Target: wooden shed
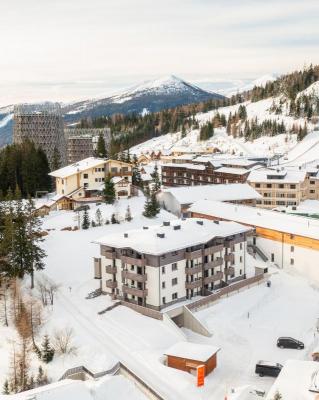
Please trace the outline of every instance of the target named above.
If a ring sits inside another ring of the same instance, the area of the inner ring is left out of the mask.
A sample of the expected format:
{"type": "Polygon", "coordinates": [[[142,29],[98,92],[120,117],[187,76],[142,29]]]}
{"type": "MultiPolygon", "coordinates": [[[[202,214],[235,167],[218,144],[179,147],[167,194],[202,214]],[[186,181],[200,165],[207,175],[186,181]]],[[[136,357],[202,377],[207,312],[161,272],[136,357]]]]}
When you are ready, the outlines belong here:
{"type": "Polygon", "coordinates": [[[217,352],[221,349],[214,346],[198,344],[189,342],[178,342],[168,349],[165,353],[167,360],[167,366],[181,370],[191,373],[196,373],[197,367],[200,365],[205,365],[205,377],[217,367],[217,352]]]}

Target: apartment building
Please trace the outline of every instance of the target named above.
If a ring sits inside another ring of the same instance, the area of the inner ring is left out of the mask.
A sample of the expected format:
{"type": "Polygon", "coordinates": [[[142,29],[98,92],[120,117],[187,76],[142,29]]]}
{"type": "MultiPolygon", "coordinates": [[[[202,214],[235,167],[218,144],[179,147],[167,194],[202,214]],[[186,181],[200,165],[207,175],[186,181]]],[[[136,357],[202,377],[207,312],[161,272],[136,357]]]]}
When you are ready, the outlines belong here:
{"type": "Polygon", "coordinates": [[[111,138],[110,128],[97,129],[93,128],[70,128],[68,129],[64,129],[65,139],[66,137],[67,153],[67,160],[68,164],[72,164],[89,157],[92,157],[96,155],[97,145],[100,134],[104,138],[106,149],[108,148],[111,138]]]}
{"type": "Polygon", "coordinates": [[[131,195],[132,173],[132,165],[118,160],[107,160],[99,158],[90,157],[52,172],[49,174],[56,179],[56,190],[57,196],[66,196],[75,200],[93,200],[101,198],[104,188],[104,181],[107,176],[111,175],[113,180],[116,194],[116,198],[126,198],[131,195]]]}
{"type": "Polygon", "coordinates": [[[111,295],[115,298],[158,310],[160,310],[168,305],[199,295],[206,295],[234,280],[245,278],[246,274],[246,247],[247,235],[252,234],[252,229],[233,222],[215,222],[198,219],[186,219],[167,222],[160,225],[110,234],[95,241],[100,247],[101,258],[94,258],[95,277],[99,279],[102,292],[111,295]]]}
{"type": "Polygon", "coordinates": [[[307,200],[308,184],[306,170],[292,169],[282,168],[268,168],[256,169],[249,174],[247,181],[253,188],[261,194],[262,198],[257,201],[257,207],[266,208],[272,209],[281,206],[287,207],[288,206],[295,206],[299,205],[301,201],[307,200]]]}
{"type": "Polygon", "coordinates": [[[307,185],[306,194],[307,199],[312,200],[319,200],[319,166],[315,167],[312,167],[306,168],[306,181],[307,185]]]}
{"type": "Polygon", "coordinates": [[[57,103],[45,102],[47,103],[35,104],[19,104],[14,107],[13,128],[13,139],[14,143],[21,143],[26,140],[32,141],[37,147],[41,147],[45,153],[51,166],[53,162],[55,153],[58,152],[62,166],[66,165],[66,147],[64,134],[62,113],[60,105],[57,103]]]}
{"type": "Polygon", "coordinates": [[[275,263],[280,268],[295,268],[310,279],[319,282],[319,273],[317,260],[319,256],[319,221],[315,219],[292,215],[281,212],[241,205],[214,201],[202,200],[193,204],[189,210],[189,215],[194,218],[207,218],[208,220],[233,221],[255,229],[256,235],[249,238],[249,245],[255,246],[256,251],[260,251],[268,258],[269,262],[275,263]]]}

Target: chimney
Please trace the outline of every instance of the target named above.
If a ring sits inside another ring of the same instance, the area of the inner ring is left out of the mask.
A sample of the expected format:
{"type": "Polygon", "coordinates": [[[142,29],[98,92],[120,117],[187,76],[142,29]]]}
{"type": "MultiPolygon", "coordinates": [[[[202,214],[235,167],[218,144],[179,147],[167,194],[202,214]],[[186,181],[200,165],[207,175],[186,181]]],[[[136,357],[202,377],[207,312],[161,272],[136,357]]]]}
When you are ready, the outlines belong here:
{"type": "Polygon", "coordinates": [[[143,230],[146,230],[150,228],[147,226],[143,226],[143,230]]]}
{"type": "Polygon", "coordinates": [[[128,238],[128,233],[124,233],[124,238],[128,238]]]}
{"type": "Polygon", "coordinates": [[[163,226],[170,226],[170,221],[164,221],[163,224],[163,226]]]}
{"type": "Polygon", "coordinates": [[[176,230],[180,230],[181,229],[181,225],[174,225],[173,229],[176,230]]]}
{"type": "Polygon", "coordinates": [[[219,224],[219,221],[218,220],[214,220],[215,225],[216,224],[219,224]]]}
{"type": "Polygon", "coordinates": [[[157,237],[161,238],[165,238],[165,233],[157,233],[157,237]]]}
{"type": "Polygon", "coordinates": [[[204,222],[201,220],[197,220],[196,222],[198,223],[196,224],[203,225],[204,222]]]}

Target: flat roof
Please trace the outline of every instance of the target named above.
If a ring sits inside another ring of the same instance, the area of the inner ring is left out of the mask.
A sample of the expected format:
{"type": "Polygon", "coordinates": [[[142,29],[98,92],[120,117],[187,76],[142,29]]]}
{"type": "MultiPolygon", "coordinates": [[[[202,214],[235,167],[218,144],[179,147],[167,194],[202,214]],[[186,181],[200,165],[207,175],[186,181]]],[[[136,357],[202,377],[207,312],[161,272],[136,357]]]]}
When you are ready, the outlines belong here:
{"type": "Polygon", "coordinates": [[[189,163],[166,163],[162,165],[162,169],[164,167],[170,167],[183,168],[190,169],[201,170],[205,170],[206,167],[204,165],[189,163]]]}
{"type": "Polygon", "coordinates": [[[222,202],[206,200],[202,200],[195,203],[190,207],[189,211],[196,213],[213,216],[219,218],[240,223],[264,228],[315,239],[319,241],[319,221],[315,219],[292,215],[276,211],[273,211],[260,208],[222,202]]]}
{"type": "Polygon", "coordinates": [[[263,182],[284,183],[299,183],[304,181],[306,177],[306,171],[304,170],[277,169],[264,168],[260,169],[256,169],[250,172],[248,177],[248,181],[253,182],[263,182]],[[268,178],[268,176],[276,177],[278,178],[268,178]]]}
{"type": "Polygon", "coordinates": [[[221,167],[221,168],[216,169],[216,172],[219,172],[227,174],[244,175],[249,173],[250,171],[248,169],[240,168],[225,167],[221,167]]]}
{"type": "Polygon", "coordinates": [[[169,252],[183,249],[205,243],[216,237],[226,237],[250,231],[252,229],[235,222],[222,221],[218,224],[211,221],[195,218],[182,219],[171,221],[169,226],[159,225],[151,226],[146,229],[140,228],[141,229],[126,230],[116,233],[106,235],[94,241],[95,243],[115,248],[130,248],[140,253],[156,255],[160,255],[169,252]],[[174,229],[175,226],[180,226],[180,229],[174,229]],[[164,234],[164,237],[158,236],[164,234]]]}
{"type": "Polygon", "coordinates": [[[220,350],[220,348],[215,346],[199,344],[190,342],[178,342],[166,350],[164,354],[170,356],[178,357],[196,361],[206,362],[206,361],[220,350]]]}
{"type": "Polygon", "coordinates": [[[275,393],[278,392],[281,394],[283,399],[296,400],[313,400],[318,398],[319,388],[319,381],[317,372],[319,371],[319,363],[312,361],[288,360],[285,364],[276,380],[269,391],[265,400],[270,400],[274,399],[275,393]],[[310,388],[315,388],[318,387],[318,392],[309,391],[310,388]]]}
{"type": "Polygon", "coordinates": [[[256,190],[246,183],[235,183],[233,184],[216,184],[181,187],[175,187],[164,189],[159,194],[160,198],[161,194],[170,193],[175,197],[180,204],[190,204],[202,199],[222,201],[231,201],[263,198],[256,190]]]}

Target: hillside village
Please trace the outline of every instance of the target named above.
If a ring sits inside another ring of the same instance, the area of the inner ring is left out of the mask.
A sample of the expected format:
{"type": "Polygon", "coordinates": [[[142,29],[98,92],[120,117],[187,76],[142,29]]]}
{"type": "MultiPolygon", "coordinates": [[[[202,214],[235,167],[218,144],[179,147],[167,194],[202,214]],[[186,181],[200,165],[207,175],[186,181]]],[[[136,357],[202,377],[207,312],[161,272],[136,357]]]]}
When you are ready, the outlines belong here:
{"type": "MultiPolygon", "coordinates": [[[[36,154],[44,169],[33,182],[22,173],[21,165],[17,163],[16,176],[7,175],[7,167],[11,161],[10,154],[20,154],[15,160],[25,157],[26,166],[34,147],[20,140],[25,125],[18,126],[21,116],[16,121],[15,131],[19,138],[0,155],[1,196],[0,211],[0,337],[0,399],[161,399],[188,399],[273,400],[316,399],[318,395],[319,347],[318,325],[319,173],[318,80],[308,86],[290,96],[276,93],[277,81],[272,81],[239,96],[238,104],[206,104],[207,110],[196,110],[172,131],[118,150],[123,141],[108,142],[101,131],[88,133],[85,129],[110,129],[107,117],[105,126],[85,128],[82,119],[79,135],[72,133],[72,163],[68,162],[71,148],[62,144],[63,157],[57,157],[57,150],[50,145],[44,152],[51,159],[44,164],[42,154],[36,154]]],[[[47,106],[36,110],[36,119],[62,117],[50,113],[47,106]]],[[[40,138],[32,124],[34,144],[40,138]]],[[[28,109],[28,121],[33,112],[28,109]]],[[[57,137],[64,140],[60,130],[57,137]]]]}

